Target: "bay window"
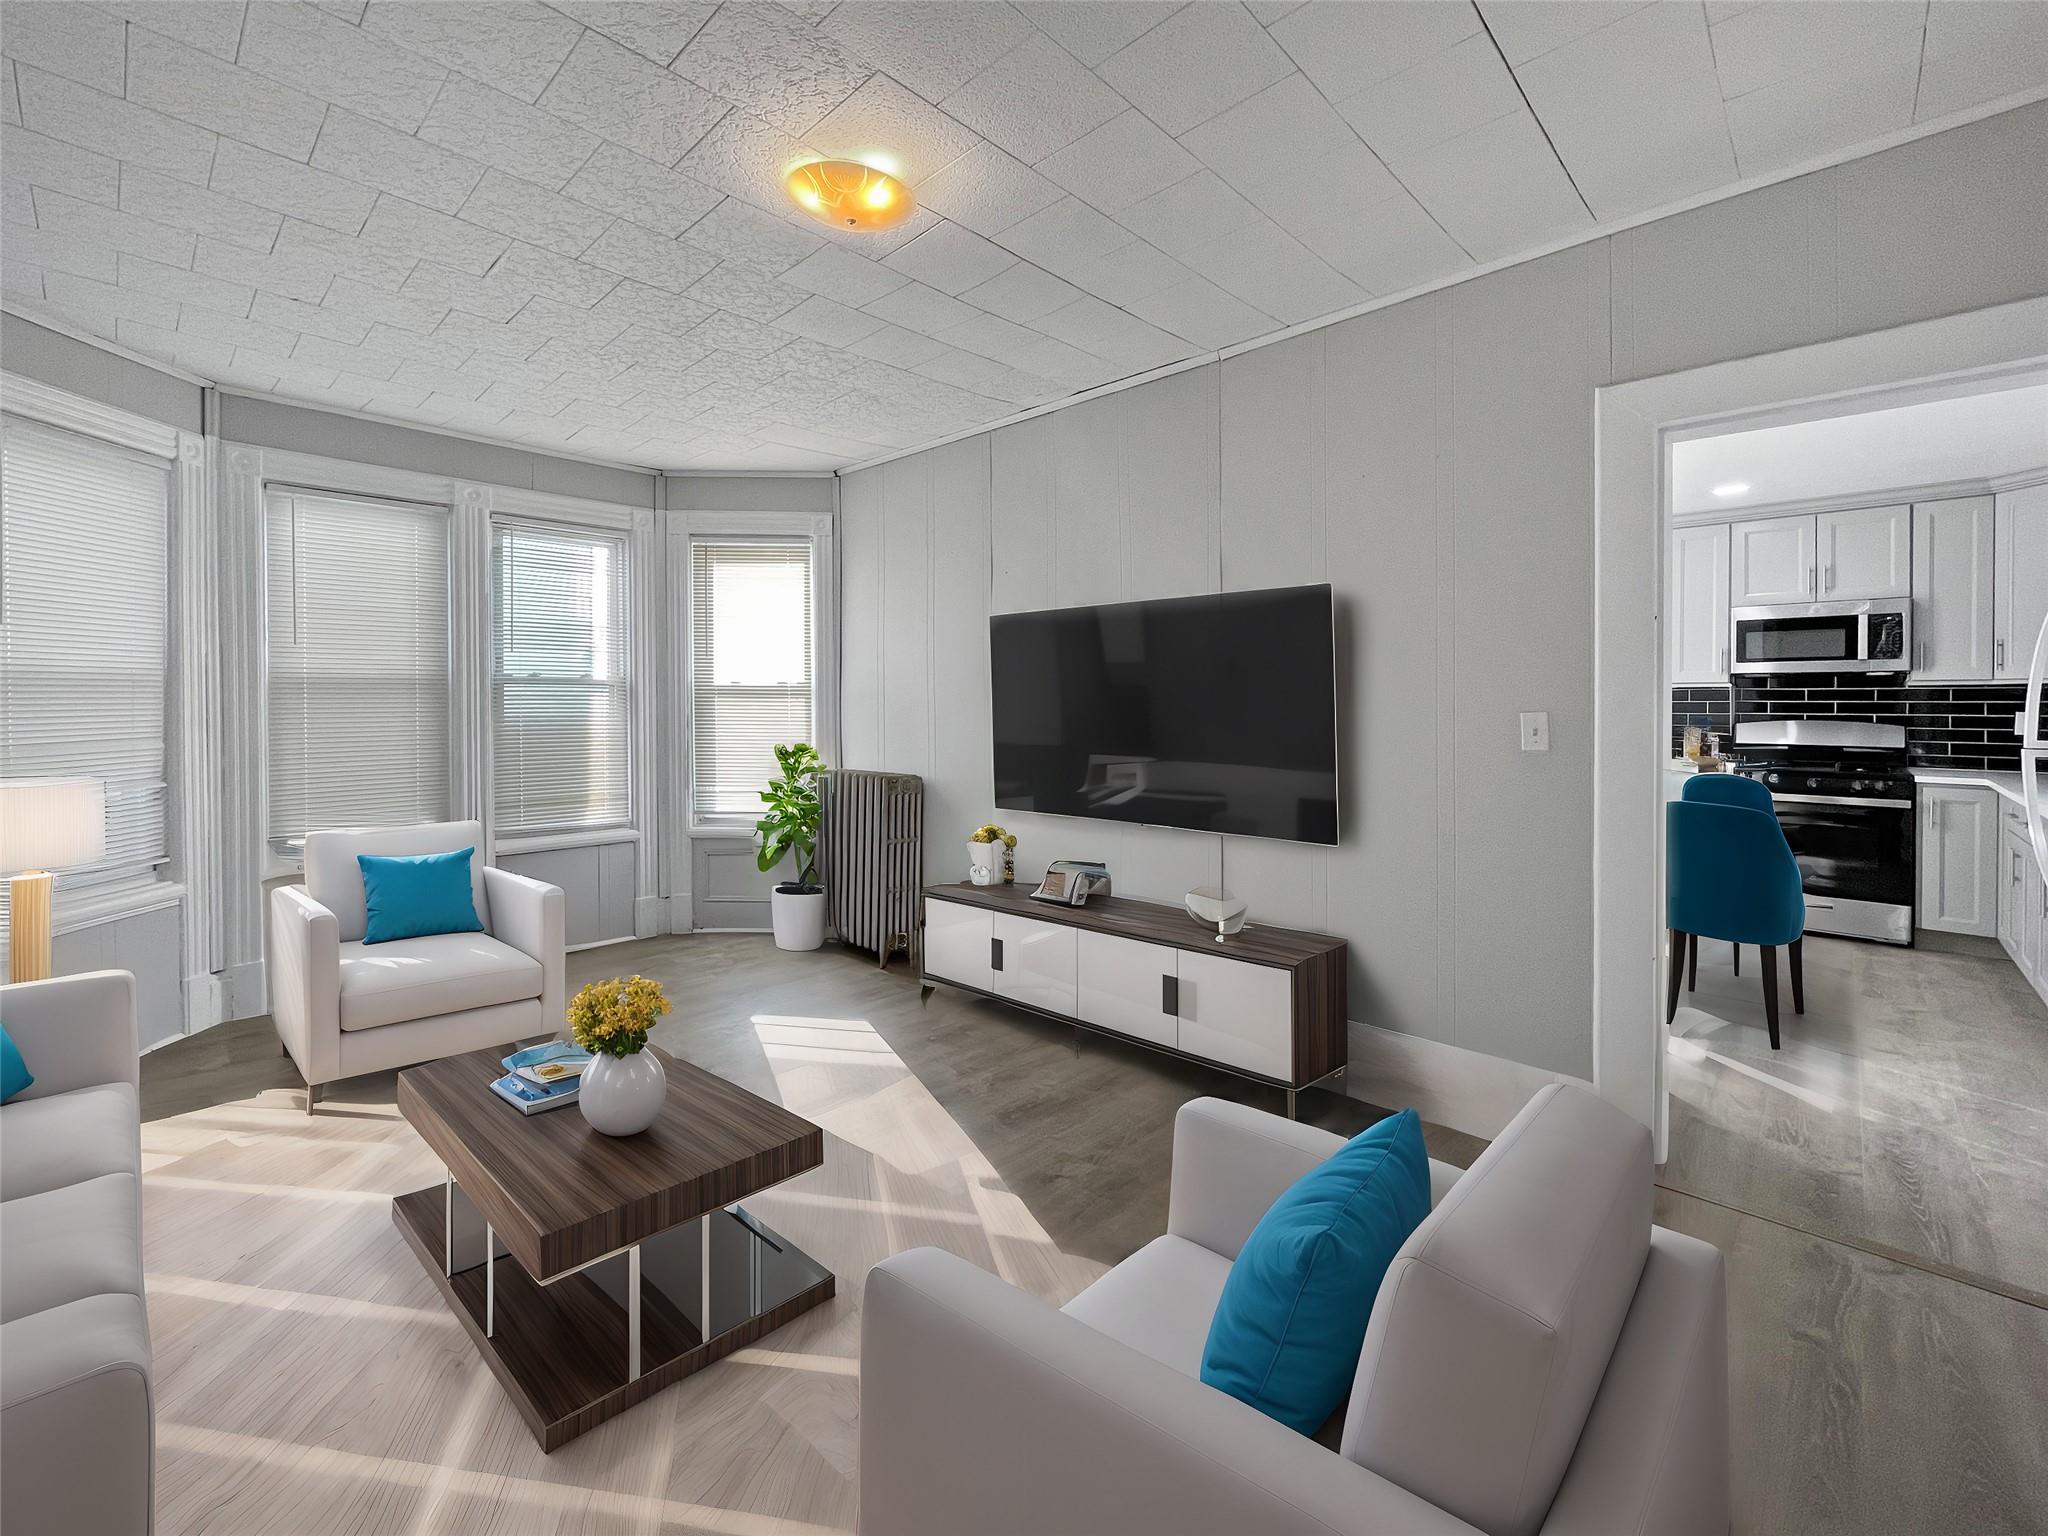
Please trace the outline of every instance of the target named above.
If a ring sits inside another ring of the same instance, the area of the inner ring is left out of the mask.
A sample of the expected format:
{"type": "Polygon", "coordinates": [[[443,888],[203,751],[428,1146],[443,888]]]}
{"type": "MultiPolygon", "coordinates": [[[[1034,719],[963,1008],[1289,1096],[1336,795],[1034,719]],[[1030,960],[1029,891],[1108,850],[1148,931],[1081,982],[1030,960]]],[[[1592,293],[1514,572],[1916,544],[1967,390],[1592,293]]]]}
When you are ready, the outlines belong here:
{"type": "Polygon", "coordinates": [[[816,731],[813,544],[806,538],[693,537],[690,548],[691,817],[694,824],[751,823],[761,812],[760,792],[777,770],[771,749],[777,744],[813,740],[816,731]]]}

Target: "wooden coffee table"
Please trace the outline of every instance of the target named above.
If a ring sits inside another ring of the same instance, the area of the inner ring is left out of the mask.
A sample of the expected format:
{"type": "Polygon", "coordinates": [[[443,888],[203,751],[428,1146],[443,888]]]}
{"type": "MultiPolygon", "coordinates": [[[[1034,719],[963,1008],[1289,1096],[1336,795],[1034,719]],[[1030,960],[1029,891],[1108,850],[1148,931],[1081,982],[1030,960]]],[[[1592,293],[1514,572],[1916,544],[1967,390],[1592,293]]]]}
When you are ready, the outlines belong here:
{"type": "Polygon", "coordinates": [[[657,1049],[667,1074],[667,1101],[653,1127],[637,1136],[613,1139],[592,1131],[574,1105],[527,1117],[491,1092],[502,1052],[479,1051],[408,1069],[398,1079],[397,1106],[448,1169],[443,1183],[395,1199],[393,1217],[545,1452],[553,1450],[672,1383],[759,1338],[835,1295],[835,1276],[747,1214],[736,1202],[822,1164],[822,1131],[797,1115],[657,1049]]]}

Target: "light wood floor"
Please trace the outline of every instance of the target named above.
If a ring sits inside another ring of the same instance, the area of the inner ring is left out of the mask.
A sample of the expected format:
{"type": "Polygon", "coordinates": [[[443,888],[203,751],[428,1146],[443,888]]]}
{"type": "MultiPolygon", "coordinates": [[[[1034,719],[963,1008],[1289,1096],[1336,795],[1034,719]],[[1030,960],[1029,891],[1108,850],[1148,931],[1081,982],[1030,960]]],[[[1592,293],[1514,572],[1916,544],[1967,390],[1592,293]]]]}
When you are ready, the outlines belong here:
{"type": "MultiPolygon", "coordinates": [[[[170,1533],[733,1533],[850,1532],[856,1510],[859,1296],[865,1270],[884,1255],[924,1243],[948,1248],[1057,1303],[1164,1228],[1172,1111],[1189,1096],[1216,1092],[1277,1108],[1277,1095],[1213,1072],[1114,1044],[1083,1043],[1052,1024],[942,991],[921,1006],[911,980],[839,951],[785,957],[754,936],[653,940],[571,956],[572,982],[634,969],[664,980],[677,1006],[657,1042],[815,1119],[828,1135],[825,1167],[748,1204],[840,1276],[840,1297],[738,1356],[680,1384],[549,1457],[540,1454],[390,1223],[389,1196],[437,1180],[441,1171],[393,1110],[391,1074],[340,1084],[313,1117],[264,1020],[223,1026],[144,1059],[145,1249],[157,1376],[159,1532],[170,1533]]],[[[1660,1191],[1658,1220],[1717,1242],[1729,1256],[1739,1531],[2042,1531],[2047,1519],[2048,1311],[1692,1197],[1660,1191]]],[[[1378,1116],[1370,1105],[1311,1092],[1303,1115],[1348,1132],[1378,1116]]],[[[1433,1154],[1468,1164],[1480,1143],[1431,1127],[1433,1154]]]]}

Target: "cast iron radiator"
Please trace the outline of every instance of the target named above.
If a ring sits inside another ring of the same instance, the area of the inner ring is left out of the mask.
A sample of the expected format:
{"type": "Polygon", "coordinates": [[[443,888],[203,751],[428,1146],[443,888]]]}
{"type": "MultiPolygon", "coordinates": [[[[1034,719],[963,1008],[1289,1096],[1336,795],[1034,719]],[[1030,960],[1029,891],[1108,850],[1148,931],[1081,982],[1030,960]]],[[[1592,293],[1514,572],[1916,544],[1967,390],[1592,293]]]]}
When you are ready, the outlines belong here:
{"type": "Polygon", "coordinates": [[[875,954],[883,967],[898,948],[907,954],[914,970],[921,967],[920,887],[922,870],[923,782],[917,775],[837,768],[821,775],[822,822],[819,855],[820,877],[827,890],[828,914],[841,942],[875,954]]]}

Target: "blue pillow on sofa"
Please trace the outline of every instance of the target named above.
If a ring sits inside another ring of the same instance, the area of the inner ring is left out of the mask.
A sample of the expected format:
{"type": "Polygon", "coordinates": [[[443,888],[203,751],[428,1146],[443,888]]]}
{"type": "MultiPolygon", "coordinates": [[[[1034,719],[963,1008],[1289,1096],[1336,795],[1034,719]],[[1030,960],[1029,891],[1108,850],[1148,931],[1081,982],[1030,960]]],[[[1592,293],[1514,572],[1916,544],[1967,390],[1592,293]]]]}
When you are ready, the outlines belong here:
{"type": "Polygon", "coordinates": [[[365,892],[366,926],[363,942],[367,945],[430,935],[482,931],[472,892],[471,863],[474,847],[451,852],[410,856],[357,855],[365,892]]]}
{"type": "Polygon", "coordinates": [[[4,1027],[0,1025],[0,1103],[5,1103],[33,1084],[35,1080],[29,1072],[18,1048],[4,1027]]]}
{"type": "Polygon", "coordinates": [[[1418,1116],[1411,1108],[1374,1124],[1289,1188],[1261,1219],[1246,1241],[1226,1282],[1204,1349],[1200,1379],[1305,1435],[1314,1435],[1349,1392],[1377,1291],[1394,1256],[1430,1210],[1428,1165],[1418,1116]]]}

